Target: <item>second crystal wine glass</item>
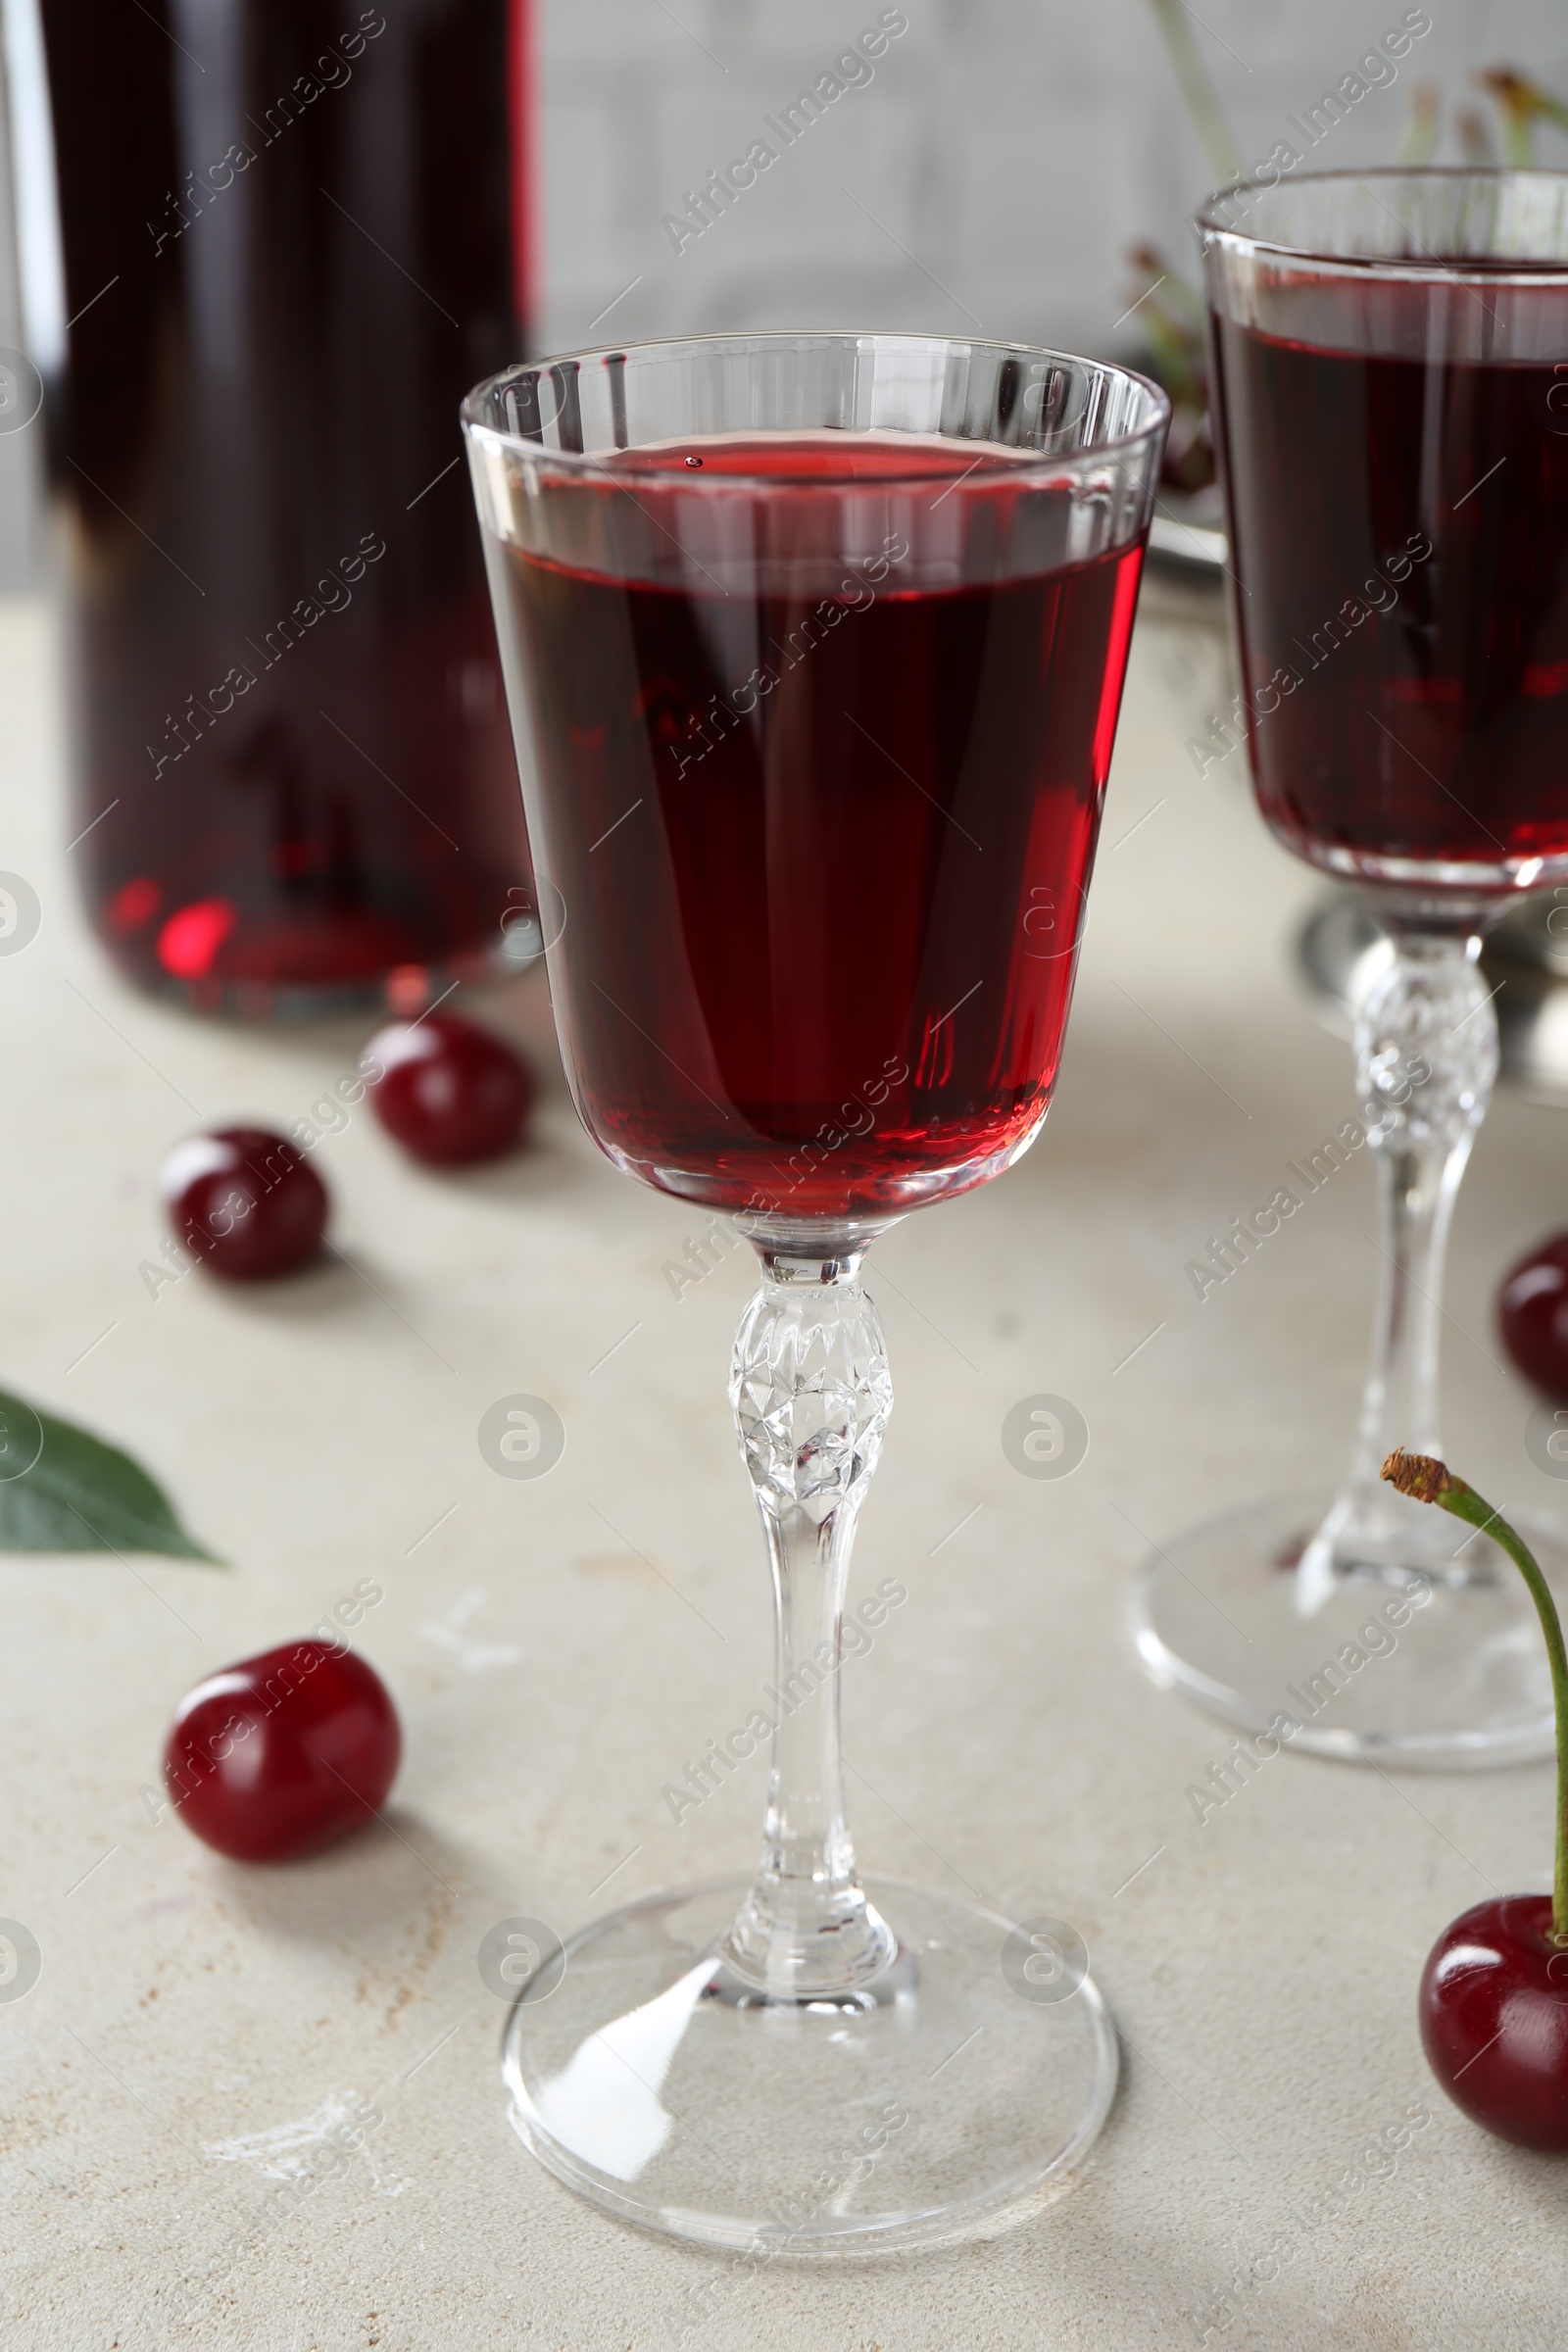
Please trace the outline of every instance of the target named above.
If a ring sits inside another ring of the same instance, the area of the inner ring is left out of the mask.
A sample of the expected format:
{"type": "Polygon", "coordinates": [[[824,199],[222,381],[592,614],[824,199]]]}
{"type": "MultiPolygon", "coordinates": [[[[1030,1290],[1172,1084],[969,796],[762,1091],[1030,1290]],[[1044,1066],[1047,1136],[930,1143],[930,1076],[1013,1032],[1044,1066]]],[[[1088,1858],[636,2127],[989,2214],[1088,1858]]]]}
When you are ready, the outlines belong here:
{"type": "Polygon", "coordinates": [[[757,1248],[762,1284],[739,1325],[729,1393],[768,1548],[777,1612],[776,1663],[744,1726],[707,1759],[714,1780],[771,1745],[761,1856],[755,1879],[648,1897],[544,1954],[508,2026],[504,2063],[518,2131],[561,2179],[627,2219],[710,2243],[821,2252],[944,2233],[1040,2184],[1094,2137],[1115,2084],[1115,2038],[1071,1933],[921,1888],[862,1886],[845,1818],[838,1689],[849,1549],[893,1402],[881,1326],[860,1275],[867,1246],[904,1212],[1004,1170],[1039,1130],[1056,1071],[1167,407],[1141,377],[1039,351],[901,335],[727,336],[585,354],[513,371],[470,396],[466,425],[547,924],[553,1002],[576,1107],[607,1154],[645,1182],[729,1214],[757,1248]]]}
{"type": "MultiPolygon", "coordinates": [[[[1358,1010],[1356,1118],[1303,1148],[1274,1215],[1296,1214],[1365,1141],[1380,1173],[1380,1231],[1368,1254],[1381,1299],[1350,1477],[1325,1517],[1283,1502],[1256,1505],[1174,1541],[1147,1564],[1136,1600],[1136,1637],[1151,1672],[1252,1732],[1289,1719],[1293,1744],[1343,1757],[1430,1765],[1504,1762],[1553,1750],[1551,1692],[1529,1600],[1496,1545],[1394,1494],[1378,1473],[1395,1446],[1436,1455],[1443,1257],[1456,1192],[1497,1070],[1497,1022],[1477,963],[1482,928],[1523,891],[1568,880],[1568,175],[1440,171],[1300,177],[1222,191],[1200,215],[1247,740],[1262,814],[1295,854],[1361,890],[1391,938],[1390,959],[1358,1010]]],[[[1261,1238],[1237,1227],[1214,1282],[1261,1238]]],[[[1561,1575],[1562,1547],[1542,1536],[1542,1563],[1561,1575]]]]}

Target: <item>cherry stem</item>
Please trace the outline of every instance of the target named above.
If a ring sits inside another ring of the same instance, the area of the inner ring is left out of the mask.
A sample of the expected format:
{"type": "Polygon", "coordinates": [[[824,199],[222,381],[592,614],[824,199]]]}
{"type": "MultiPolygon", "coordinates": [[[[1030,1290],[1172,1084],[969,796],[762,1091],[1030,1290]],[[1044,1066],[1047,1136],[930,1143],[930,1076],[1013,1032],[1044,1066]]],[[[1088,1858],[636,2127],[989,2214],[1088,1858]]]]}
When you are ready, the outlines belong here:
{"type": "Polygon", "coordinates": [[[1552,1913],[1552,1940],[1568,1947],[1568,1652],[1556,1604],[1539,1564],[1513,1526],[1436,1457],[1395,1451],[1383,1463],[1381,1476],[1402,1493],[1422,1502],[1434,1503],[1488,1534],[1511,1558],[1526,1581],[1540,1618],[1545,1642],[1553,1690],[1557,1770],[1557,1807],[1552,1913]]]}

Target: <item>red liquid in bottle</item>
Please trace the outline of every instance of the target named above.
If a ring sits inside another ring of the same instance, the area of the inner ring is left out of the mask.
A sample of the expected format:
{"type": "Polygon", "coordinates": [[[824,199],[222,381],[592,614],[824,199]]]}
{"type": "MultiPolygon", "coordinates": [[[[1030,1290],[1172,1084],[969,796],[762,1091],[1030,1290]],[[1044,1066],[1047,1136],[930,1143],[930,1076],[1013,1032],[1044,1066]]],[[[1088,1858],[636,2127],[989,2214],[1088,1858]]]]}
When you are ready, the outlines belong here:
{"type": "Polygon", "coordinates": [[[1252,769],[1264,816],[1295,852],[1340,871],[1411,881],[1410,867],[1456,867],[1445,879],[1499,891],[1536,878],[1530,860],[1568,856],[1568,379],[1551,365],[1427,359],[1421,347],[1435,302],[1554,306],[1568,355],[1568,302],[1558,290],[1378,287],[1372,296],[1319,285],[1301,296],[1315,308],[1313,342],[1289,340],[1216,318],[1213,343],[1252,769]],[[1383,343],[1385,350],[1330,349],[1339,306],[1350,340],[1383,343]]]}
{"type": "Polygon", "coordinates": [[[476,973],[499,946],[509,887],[526,876],[526,844],[456,411],[466,387],[515,353],[513,81],[520,54],[520,0],[456,0],[420,10],[330,9],[316,0],[233,0],[143,10],[108,0],[44,0],[66,276],[67,354],[52,419],[56,477],[70,511],[76,589],[72,711],[77,742],[76,865],[99,935],[127,976],[208,1007],[265,1013],[377,994],[393,967],[476,973]]]}
{"type": "Polygon", "coordinates": [[[552,966],[557,1014],[580,1114],[608,1154],[648,1181],[718,1207],[808,1217],[883,1211],[964,1188],[1015,1157],[1044,1117],[1056,1072],[1142,562],[1138,546],[1036,575],[942,588],[901,586],[898,557],[856,570],[824,540],[822,501],[772,498],[766,559],[749,592],[688,563],[677,585],[615,576],[622,532],[675,538],[683,473],[764,470],[810,486],[920,469],[928,503],[988,461],[967,444],[899,444],[837,436],[703,442],[616,459],[635,492],[571,490],[591,565],[501,549],[493,566],[532,724],[535,850],[564,922],[552,966]]]}

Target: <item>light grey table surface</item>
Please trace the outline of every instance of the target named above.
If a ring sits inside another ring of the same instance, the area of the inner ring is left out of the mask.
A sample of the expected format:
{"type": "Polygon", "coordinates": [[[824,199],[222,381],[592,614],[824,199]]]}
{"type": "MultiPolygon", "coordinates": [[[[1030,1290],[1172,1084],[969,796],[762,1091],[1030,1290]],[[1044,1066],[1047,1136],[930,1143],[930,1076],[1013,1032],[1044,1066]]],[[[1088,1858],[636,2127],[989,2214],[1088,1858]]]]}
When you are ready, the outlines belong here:
{"type": "MultiPolygon", "coordinates": [[[[355,1057],[365,1024],[267,1035],[197,1024],[122,989],[83,930],[68,873],[57,644],[46,607],[0,608],[0,865],[34,882],[44,922],[27,951],[1,960],[0,1380],[130,1445],[232,1567],[66,1556],[0,1562],[0,1909],[38,1937],[43,1974],[25,1999],[0,2004],[0,2340],[16,2350],[659,2347],[713,2257],[617,2226],[548,2180],[511,2133],[496,2074],[501,2008],[475,1967],[485,1929],[522,1911],[569,1929],[619,1899],[750,1864],[760,1811],[760,1762],[676,1826],[660,1792],[712,1734],[743,1718],[768,1666],[765,1572],[722,1393],[732,1330],[750,1284],[736,1253],[676,1300],[664,1268],[705,1220],[617,1177],[575,1126],[536,974],[490,1002],[548,1074],[533,1150],[498,1170],[438,1178],[405,1163],[366,1114],[321,1148],[345,1261],[252,1297],[191,1277],[149,1295],[160,1155],[200,1119],[295,1120],[355,1057]],[[363,1577],[385,1587],[357,1638],[397,1692],[408,1745],[387,1827],[306,1865],[269,1872],[226,1865],[146,1802],[172,1703],[203,1672],[306,1629],[363,1577]],[[475,1444],[484,1408],[514,1391],[547,1396],[568,1431],[562,1464],[536,1483],[495,1477],[475,1444]],[[319,2161],[335,2121],[380,2114],[336,2178],[319,2161]],[[279,2221],[279,2181],[318,2180],[279,2221]]],[[[1374,1276],[1369,1168],[1350,1166],[1236,1279],[1199,1304],[1183,1265],[1348,1110],[1348,1056],[1311,1021],[1289,974],[1288,937],[1314,886],[1263,835],[1237,757],[1200,781],[1182,744],[1225,691],[1217,637],[1147,612],[1138,633],[1060,1095],[1036,1149],[1005,1179],[886,1236],[868,1274],[889,1329],[899,1404],[858,1549],[857,1589],[896,1572],[911,1595],[846,1678],[847,1739],[864,1864],[1076,1923],[1123,2033],[1124,2082],[1107,2129],[1068,2194],[961,2250],[825,2268],[728,2269],[689,2352],[963,2352],[1197,2345],[1544,2352],[1568,2341],[1568,2166],[1489,2141],[1435,2093],[1417,2046],[1414,1987],[1432,1936],[1484,1891],[1548,1884],[1552,1788],[1546,1768],[1399,1779],[1286,1755],[1201,1827],[1185,1792],[1228,1745],[1223,1730],[1143,1680],[1123,1630],[1128,1581],[1149,1541],[1251,1494],[1329,1483],[1348,1443],[1374,1276]],[[1085,1466],[1058,1484],[1018,1477],[999,1444],[1007,1407],[1043,1390],[1073,1398],[1093,1433],[1085,1466]],[[1414,2109],[1424,2117],[1394,2160],[1364,2156],[1414,2109]]],[[[1564,1220],[1562,1117],[1501,1097],[1481,1139],[1458,1216],[1447,1308],[1449,1450],[1495,1500],[1543,1509],[1567,1501],[1524,1455],[1525,1391],[1495,1360],[1494,1286],[1519,1248],[1564,1220]]]]}

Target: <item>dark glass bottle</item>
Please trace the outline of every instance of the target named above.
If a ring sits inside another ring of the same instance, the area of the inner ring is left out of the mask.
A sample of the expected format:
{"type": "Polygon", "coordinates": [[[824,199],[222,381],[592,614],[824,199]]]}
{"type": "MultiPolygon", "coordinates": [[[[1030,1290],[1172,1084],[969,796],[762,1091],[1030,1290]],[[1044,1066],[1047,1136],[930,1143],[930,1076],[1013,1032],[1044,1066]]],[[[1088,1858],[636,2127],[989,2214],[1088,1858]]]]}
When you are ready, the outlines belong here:
{"type": "Polygon", "coordinates": [[[520,348],[525,0],[43,0],[70,332],[51,405],[53,470],[71,520],[77,796],[74,858],[100,937],[127,976],[208,1009],[276,1017],[360,999],[416,1000],[444,973],[476,978],[502,954],[509,896],[528,874],[519,798],[457,416],[461,395],[520,348]]]}

